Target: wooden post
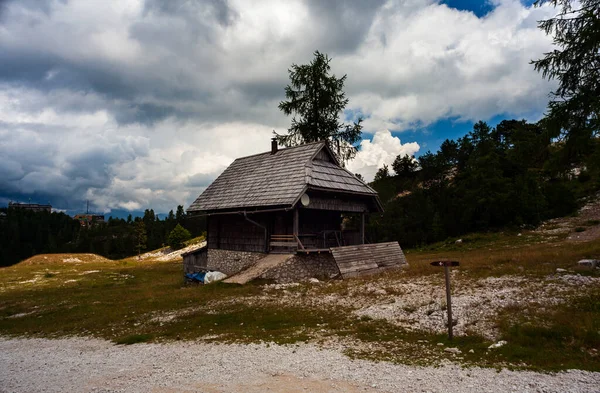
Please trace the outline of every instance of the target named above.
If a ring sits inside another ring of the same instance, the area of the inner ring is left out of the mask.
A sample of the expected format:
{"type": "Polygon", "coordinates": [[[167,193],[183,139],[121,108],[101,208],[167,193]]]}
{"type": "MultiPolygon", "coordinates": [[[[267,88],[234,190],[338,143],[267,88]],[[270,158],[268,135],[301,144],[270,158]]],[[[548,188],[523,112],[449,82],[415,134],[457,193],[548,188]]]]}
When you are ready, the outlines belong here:
{"type": "Polygon", "coordinates": [[[361,213],[361,217],[360,234],[361,244],[365,244],[365,213],[363,212],[361,213]]]}
{"type": "Polygon", "coordinates": [[[207,215],[206,220],[206,238],[205,240],[208,247],[209,242],[210,232],[210,215],[207,215]]]}
{"type": "Polygon", "coordinates": [[[452,315],[451,294],[450,287],[449,266],[444,264],[445,275],[446,291],[447,303],[448,325],[448,330],[449,340],[453,340],[453,324],[452,315]]]}
{"type": "Polygon", "coordinates": [[[459,261],[451,261],[443,260],[441,261],[436,261],[429,263],[433,266],[444,266],[447,303],[448,325],[448,330],[449,340],[453,340],[453,329],[452,308],[451,299],[450,276],[450,266],[459,266],[459,261]]]}
{"type": "Polygon", "coordinates": [[[296,208],[294,209],[293,218],[293,234],[296,236],[298,236],[299,230],[299,212],[298,208],[296,208]]]}
{"type": "Polygon", "coordinates": [[[216,235],[217,237],[217,241],[216,248],[219,249],[221,248],[221,224],[222,226],[221,220],[222,222],[221,217],[215,217],[215,218],[217,222],[217,231],[216,235]]]}

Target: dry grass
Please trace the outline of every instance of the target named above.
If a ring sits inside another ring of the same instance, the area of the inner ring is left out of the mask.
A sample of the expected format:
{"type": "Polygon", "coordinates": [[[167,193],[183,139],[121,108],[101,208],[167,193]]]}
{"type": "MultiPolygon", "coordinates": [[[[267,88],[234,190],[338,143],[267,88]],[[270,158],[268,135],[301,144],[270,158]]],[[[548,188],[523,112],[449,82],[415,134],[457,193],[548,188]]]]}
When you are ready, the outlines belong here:
{"type": "Polygon", "coordinates": [[[59,265],[64,263],[68,264],[85,263],[102,263],[109,262],[110,260],[96,254],[66,254],[41,254],[33,256],[19,263],[19,265],[59,265]]]}
{"type": "MultiPolygon", "coordinates": [[[[438,275],[441,283],[443,269],[431,267],[428,262],[439,259],[460,260],[461,281],[474,283],[483,278],[513,275],[542,279],[559,268],[575,270],[578,258],[600,258],[600,241],[577,244],[563,243],[541,244],[513,244],[506,238],[485,238],[455,246],[450,250],[411,251],[406,254],[411,267],[404,271],[313,286],[304,284],[271,293],[260,284],[242,286],[221,284],[184,287],[181,262],[137,261],[133,259],[113,261],[87,254],[62,254],[37,256],[14,266],[0,269],[0,334],[11,336],[92,336],[105,338],[121,344],[182,339],[233,342],[271,341],[281,343],[310,342],[344,346],[350,356],[407,363],[432,364],[444,359],[491,367],[510,366],[552,370],[570,368],[600,370],[600,359],[593,349],[600,347],[600,340],[597,333],[600,329],[600,288],[594,286],[581,298],[575,292],[571,302],[548,305],[542,312],[534,307],[507,309],[498,315],[497,324],[508,345],[499,351],[487,351],[490,342],[477,335],[465,335],[450,343],[441,335],[420,331],[408,331],[383,320],[357,316],[352,312],[358,307],[378,301],[379,293],[365,291],[372,283],[380,283],[387,296],[400,299],[406,295],[395,283],[438,275]],[[458,356],[445,353],[437,342],[459,347],[464,353],[458,356]],[[295,300],[287,303],[280,300],[286,296],[295,300]],[[341,300],[328,302],[328,298],[341,300]]],[[[594,272],[581,270],[580,274],[599,275],[594,272]]]]}
{"type": "Polygon", "coordinates": [[[600,258],[600,241],[576,244],[562,242],[558,243],[514,245],[509,247],[499,246],[493,242],[481,245],[475,249],[440,251],[408,252],[407,257],[410,261],[409,275],[419,276],[433,274],[437,271],[428,264],[436,260],[456,260],[460,262],[460,269],[468,272],[471,277],[483,277],[507,275],[543,276],[553,274],[557,268],[574,269],[583,274],[589,273],[584,269],[578,269],[576,265],[578,260],[586,258],[600,258]]]}

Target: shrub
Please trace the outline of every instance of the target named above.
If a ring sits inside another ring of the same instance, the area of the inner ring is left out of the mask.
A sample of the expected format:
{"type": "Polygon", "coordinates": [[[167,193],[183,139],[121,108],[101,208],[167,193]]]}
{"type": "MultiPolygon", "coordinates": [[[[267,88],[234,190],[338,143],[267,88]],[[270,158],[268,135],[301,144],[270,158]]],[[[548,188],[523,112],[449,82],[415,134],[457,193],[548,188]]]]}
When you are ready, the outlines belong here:
{"type": "Polygon", "coordinates": [[[170,247],[174,250],[180,249],[184,247],[184,242],[191,239],[191,233],[179,224],[177,225],[171,232],[168,237],[168,243],[170,247]]]}

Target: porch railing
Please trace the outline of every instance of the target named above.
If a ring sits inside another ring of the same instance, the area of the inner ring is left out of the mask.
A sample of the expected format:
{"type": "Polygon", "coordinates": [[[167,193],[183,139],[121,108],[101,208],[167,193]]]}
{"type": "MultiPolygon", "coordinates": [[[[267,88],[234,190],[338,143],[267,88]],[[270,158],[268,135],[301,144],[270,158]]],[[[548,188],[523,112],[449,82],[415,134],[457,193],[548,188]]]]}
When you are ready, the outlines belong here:
{"type": "Polygon", "coordinates": [[[333,247],[361,244],[360,239],[360,233],[356,231],[325,230],[317,233],[290,235],[285,235],[275,234],[271,235],[269,245],[271,251],[275,252],[279,251],[284,252],[290,252],[312,250],[324,250],[333,247]]]}

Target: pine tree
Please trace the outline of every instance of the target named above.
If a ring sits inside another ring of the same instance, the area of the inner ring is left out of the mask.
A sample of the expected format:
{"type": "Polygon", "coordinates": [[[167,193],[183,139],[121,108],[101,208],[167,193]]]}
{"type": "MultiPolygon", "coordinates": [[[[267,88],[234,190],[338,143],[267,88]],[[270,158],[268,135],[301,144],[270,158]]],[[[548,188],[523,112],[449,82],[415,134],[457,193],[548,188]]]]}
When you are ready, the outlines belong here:
{"type": "Polygon", "coordinates": [[[398,155],[392,164],[392,167],[398,176],[409,176],[413,174],[418,168],[418,162],[414,158],[414,156],[410,156],[406,154],[404,156],[398,155]]]}
{"type": "Polygon", "coordinates": [[[553,43],[558,48],[548,53],[541,59],[532,61],[536,69],[545,78],[559,81],[559,86],[552,94],[552,99],[549,104],[549,112],[544,121],[545,126],[553,132],[553,137],[563,137],[566,141],[566,146],[564,160],[570,162],[578,162],[593,153],[594,141],[600,134],[600,0],[538,0],[535,5],[540,6],[548,2],[558,8],[559,12],[555,17],[539,22],[539,28],[553,37],[553,43]]]}
{"type": "Polygon", "coordinates": [[[280,102],[279,107],[286,115],[293,115],[292,122],[287,135],[280,135],[275,133],[278,142],[286,146],[293,146],[305,143],[320,141],[326,141],[337,155],[339,160],[343,163],[353,158],[358,150],[353,146],[360,140],[362,127],[362,117],[352,124],[345,124],[340,122],[339,118],[349,101],[345,96],[343,88],[347,75],[338,78],[334,75],[330,75],[330,57],[315,50],[313,61],[307,65],[294,65],[288,70],[291,83],[285,89],[286,101],[280,102]]]}
{"type": "Polygon", "coordinates": [[[185,218],[186,216],[184,209],[182,205],[178,205],[177,207],[176,214],[176,220],[178,224],[181,224],[185,218]]]}
{"type": "Polygon", "coordinates": [[[138,253],[138,258],[140,257],[141,253],[142,250],[146,249],[147,236],[144,222],[142,220],[138,220],[135,224],[135,235],[136,243],[135,248],[138,253]]]}
{"type": "Polygon", "coordinates": [[[374,180],[375,181],[377,181],[388,178],[390,177],[389,172],[389,168],[385,163],[382,168],[379,168],[375,175],[374,180]]]}

